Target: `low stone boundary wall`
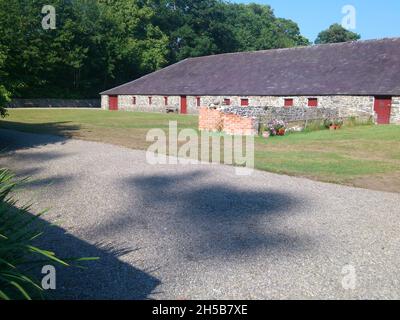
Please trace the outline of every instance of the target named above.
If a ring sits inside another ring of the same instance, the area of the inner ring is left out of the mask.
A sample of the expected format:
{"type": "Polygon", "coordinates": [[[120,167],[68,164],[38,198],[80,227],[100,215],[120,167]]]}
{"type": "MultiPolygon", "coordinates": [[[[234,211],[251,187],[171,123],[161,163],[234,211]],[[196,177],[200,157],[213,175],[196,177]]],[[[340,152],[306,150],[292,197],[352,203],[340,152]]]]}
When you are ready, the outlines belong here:
{"type": "Polygon", "coordinates": [[[296,123],[302,121],[322,120],[339,118],[339,110],[336,108],[324,108],[320,107],[316,108],[304,107],[279,108],[275,107],[236,107],[226,106],[221,108],[211,107],[201,107],[199,113],[199,130],[218,132],[224,132],[233,135],[257,135],[260,124],[266,124],[272,120],[282,120],[288,123],[296,123]]]}
{"type": "Polygon", "coordinates": [[[9,108],[101,108],[101,103],[100,99],[14,99],[6,105],[9,108]]]}
{"type": "Polygon", "coordinates": [[[219,110],[206,107],[201,107],[199,111],[199,130],[203,131],[220,132],[224,132],[231,135],[256,135],[258,132],[258,121],[255,117],[251,117],[243,116],[231,113],[226,113],[219,110]]]}
{"type": "Polygon", "coordinates": [[[339,108],[328,108],[320,107],[316,108],[304,107],[287,107],[289,108],[281,107],[225,107],[220,110],[225,113],[229,113],[239,115],[245,117],[253,117],[257,118],[261,122],[267,122],[274,119],[278,120],[282,120],[286,122],[292,122],[312,120],[321,120],[335,118],[339,117],[339,108]]]}

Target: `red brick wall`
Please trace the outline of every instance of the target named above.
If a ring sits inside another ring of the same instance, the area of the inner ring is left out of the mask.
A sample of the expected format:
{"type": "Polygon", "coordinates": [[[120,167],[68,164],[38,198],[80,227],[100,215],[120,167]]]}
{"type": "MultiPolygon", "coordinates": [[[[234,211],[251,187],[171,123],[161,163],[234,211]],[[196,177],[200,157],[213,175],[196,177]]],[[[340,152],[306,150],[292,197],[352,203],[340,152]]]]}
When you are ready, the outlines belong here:
{"type": "Polygon", "coordinates": [[[226,114],[214,109],[210,109],[206,107],[201,107],[199,114],[199,130],[212,131],[222,131],[228,134],[233,135],[257,135],[256,120],[246,117],[242,117],[238,115],[232,114],[226,114]]]}
{"type": "Polygon", "coordinates": [[[201,107],[199,111],[199,130],[210,131],[219,131],[223,129],[223,114],[220,112],[214,109],[210,109],[206,107],[201,107]]]}

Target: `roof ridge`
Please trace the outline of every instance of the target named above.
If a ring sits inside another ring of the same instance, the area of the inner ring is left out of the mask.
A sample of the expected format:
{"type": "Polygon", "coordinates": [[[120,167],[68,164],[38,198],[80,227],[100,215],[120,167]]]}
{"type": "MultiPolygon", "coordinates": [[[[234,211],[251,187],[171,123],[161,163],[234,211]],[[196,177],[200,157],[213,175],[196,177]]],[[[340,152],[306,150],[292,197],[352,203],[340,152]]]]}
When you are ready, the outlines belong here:
{"type": "Polygon", "coordinates": [[[342,43],[319,45],[271,50],[257,51],[250,53],[232,53],[218,57],[218,55],[186,59],[133,81],[102,93],[112,95],[197,95],[237,95],[248,96],[327,95],[391,95],[400,96],[400,38],[385,38],[385,39],[354,41],[342,43]]]}
{"type": "Polygon", "coordinates": [[[315,49],[321,47],[330,47],[341,46],[351,44],[365,44],[373,42],[394,41],[400,41],[400,37],[386,37],[388,38],[375,39],[371,39],[351,41],[337,43],[319,44],[315,44],[307,46],[299,46],[284,48],[278,48],[258,50],[247,51],[233,52],[225,53],[210,55],[196,57],[186,58],[189,59],[198,59],[218,56],[229,55],[249,54],[256,53],[266,53],[284,51],[307,49],[315,49]]]}

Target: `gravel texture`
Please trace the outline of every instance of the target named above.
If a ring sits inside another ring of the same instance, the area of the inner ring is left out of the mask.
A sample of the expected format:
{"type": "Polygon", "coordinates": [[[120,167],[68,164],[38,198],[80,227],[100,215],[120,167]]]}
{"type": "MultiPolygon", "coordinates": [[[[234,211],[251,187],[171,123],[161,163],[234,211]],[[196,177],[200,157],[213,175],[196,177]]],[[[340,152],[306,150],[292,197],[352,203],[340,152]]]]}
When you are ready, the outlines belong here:
{"type": "Polygon", "coordinates": [[[371,191],[255,171],[252,176],[236,176],[234,168],[220,165],[151,165],[146,162],[145,152],[105,144],[0,130],[0,148],[6,146],[10,152],[0,158],[0,165],[12,168],[21,176],[31,176],[32,180],[18,193],[22,201],[34,200],[33,212],[48,207],[52,209],[43,217],[43,223],[57,223],[48,231],[48,239],[44,245],[57,251],[60,256],[100,256],[100,261],[87,263],[88,269],[58,269],[56,298],[90,299],[293,299],[321,299],[400,298],[400,194],[371,191]],[[355,289],[345,289],[342,285],[346,270],[355,270],[355,289]]]}

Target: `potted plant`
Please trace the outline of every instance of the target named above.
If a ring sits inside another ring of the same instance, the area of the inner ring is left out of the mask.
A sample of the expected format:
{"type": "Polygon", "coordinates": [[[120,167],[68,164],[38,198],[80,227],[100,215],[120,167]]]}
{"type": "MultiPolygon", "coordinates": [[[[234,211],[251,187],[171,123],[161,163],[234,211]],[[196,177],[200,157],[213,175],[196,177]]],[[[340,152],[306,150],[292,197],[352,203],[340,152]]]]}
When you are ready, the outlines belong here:
{"type": "Polygon", "coordinates": [[[284,136],[286,132],[286,129],[284,128],[280,128],[278,131],[277,135],[280,136],[284,136]]]}
{"type": "Polygon", "coordinates": [[[343,124],[343,120],[339,119],[326,119],[324,122],[325,127],[333,131],[341,128],[343,124]]]}
{"type": "Polygon", "coordinates": [[[275,120],[270,121],[267,126],[268,129],[271,136],[284,136],[286,132],[286,124],[284,121],[275,119],[275,120]]]}

